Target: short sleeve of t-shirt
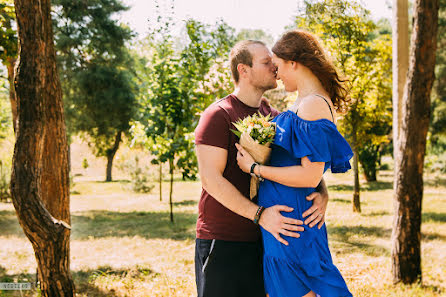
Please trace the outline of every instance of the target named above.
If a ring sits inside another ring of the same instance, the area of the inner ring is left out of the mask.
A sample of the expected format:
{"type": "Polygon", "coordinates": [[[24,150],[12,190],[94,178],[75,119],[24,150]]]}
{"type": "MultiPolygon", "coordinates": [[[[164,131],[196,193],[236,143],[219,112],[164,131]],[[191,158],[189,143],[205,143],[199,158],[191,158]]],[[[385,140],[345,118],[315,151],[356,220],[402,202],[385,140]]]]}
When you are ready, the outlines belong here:
{"type": "Polygon", "coordinates": [[[229,117],[225,110],[216,104],[213,104],[206,109],[201,116],[199,123],[195,130],[195,145],[202,144],[209,145],[219,147],[224,149],[228,149],[229,145],[229,137],[230,129],[231,125],[229,117]]]}

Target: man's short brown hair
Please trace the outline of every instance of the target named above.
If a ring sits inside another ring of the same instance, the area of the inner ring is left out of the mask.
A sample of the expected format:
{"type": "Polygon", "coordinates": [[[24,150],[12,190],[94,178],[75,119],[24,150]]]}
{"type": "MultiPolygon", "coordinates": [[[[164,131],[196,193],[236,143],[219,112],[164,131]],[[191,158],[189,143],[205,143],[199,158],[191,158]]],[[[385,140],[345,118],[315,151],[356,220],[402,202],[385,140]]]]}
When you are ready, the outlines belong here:
{"type": "Polygon", "coordinates": [[[267,46],[262,41],[252,40],[244,40],[235,44],[230,53],[230,62],[232,75],[235,82],[238,83],[240,78],[239,73],[237,69],[238,64],[244,64],[252,67],[252,55],[248,48],[252,45],[260,45],[267,46]]]}

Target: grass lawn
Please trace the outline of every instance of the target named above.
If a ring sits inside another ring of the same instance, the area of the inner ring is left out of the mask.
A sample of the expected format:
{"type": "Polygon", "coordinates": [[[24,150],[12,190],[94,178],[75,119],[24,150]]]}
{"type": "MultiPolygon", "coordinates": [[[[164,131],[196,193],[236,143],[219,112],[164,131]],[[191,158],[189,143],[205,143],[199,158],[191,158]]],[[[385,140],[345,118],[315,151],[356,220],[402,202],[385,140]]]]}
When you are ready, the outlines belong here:
{"type": "MultiPolygon", "coordinates": [[[[77,176],[71,199],[72,228],[71,249],[71,267],[77,290],[77,296],[196,296],[194,272],[194,240],[197,203],[201,189],[200,182],[176,182],[174,189],[174,199],[175,223],[169,221],[168,202],[168,182],[163,185],[164,201],[159,201],[158,187],[150,194],[138,194],[131,192],[125,179],[109,183],[101,182],[103,176],[77,176]]],[[[352,213],[351,199],[353,178],[350,173],[338,175],[326,174],[325,178],[329,186],[330,198],[327,220],[330,246],[335,263],[343,274],[354,296],[400,296],[409,297],[446,296],[446,180],[432,181],[427,177],[423,203],[422,248],[422,260],[423,280],[422,285],[406,286],[393,286],[391,281],[390,240],[393,216],[392,183],[392,171],[382,171],[379,177],[379,182],[368,184],[362,181],[361,205],[362,214],[352,213]]],[[[36,265],[31,246],[18,224],[12,203],[0,203],[0,282],[34,282],[36,265]]],[[[21,293],[17,291],[0,291],[0,296],[38,296],[38,292],[32,290],[21,293]]]]}

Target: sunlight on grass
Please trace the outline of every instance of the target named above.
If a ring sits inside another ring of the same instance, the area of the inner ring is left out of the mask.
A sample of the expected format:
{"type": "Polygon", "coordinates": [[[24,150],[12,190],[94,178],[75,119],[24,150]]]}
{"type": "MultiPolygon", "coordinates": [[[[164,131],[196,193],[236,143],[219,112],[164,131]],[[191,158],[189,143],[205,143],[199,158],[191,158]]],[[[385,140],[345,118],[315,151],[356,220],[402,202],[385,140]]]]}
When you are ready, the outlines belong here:
{"type": "MultiPolygon", "coordinates": [[[[176,182],[174,189],[174,223],[170,222],[168,201],[169,182],[163,183],[163,201],[159,201],[158,184],[151,194],[135,194],[128,189],[129,182],[124,178],[118,181],[107,183],[82,176],[75,180],[74,190],[80,194],[71,196],[72,225],[71,248],[71,267],[77,290],[77,296],[196,296],[193,255],[197,204],[201,189],[200,182],[176,182]]],[[[336,175],[326,174],[325,178],[329,186],[330,200],[327,215],[328,234],[334,262],[342,272],[354,296],[403,296],[407,297],[442,296],[446,293],[446,208],[445,200],[446,188],[443,184],[436,188],[426,186],[423,204],[422,249],[423,284],[414,286],[392,285],[390,254],[393,213],[392,171],[384,171],[379,177],[379,182],[368,184],[362,179],[361,201],[363,213],[352,213],[351,199],[352,179],[351,173],[336,175]]],[[[35,261],[31,245],[22,232],[11,204],[0,203],[0,281],[35,281],[35,261]]],[[[16,292],[2,291],[0,296],[21,296],[16,292]]],[[[37,296],[36,290],[24,292],[23,296],[37,296]]]]}

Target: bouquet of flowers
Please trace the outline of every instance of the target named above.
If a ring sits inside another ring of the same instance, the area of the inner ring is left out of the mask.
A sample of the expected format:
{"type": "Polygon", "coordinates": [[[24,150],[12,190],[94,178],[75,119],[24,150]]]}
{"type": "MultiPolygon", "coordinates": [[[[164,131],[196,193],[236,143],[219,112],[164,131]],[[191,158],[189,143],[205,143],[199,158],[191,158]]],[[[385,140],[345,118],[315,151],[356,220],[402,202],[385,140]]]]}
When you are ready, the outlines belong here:
{"type": "MultiPolygon", "coordinates": [[[[258,164],[265,164],[269,159],[271,152],[270,144],[273,143],[275,135],[275,123],[270,122],[271,118],[270,115],[264,116],[260,114],[255,114],[233,123],[237,130],[230,130],[240,138],[240,144],[254,159],[258,164]]],[[[250,191],[250,199],[254,198],[257,194],[260,181],[258,177],[254,176],[251,178],[250,191]]]]}

